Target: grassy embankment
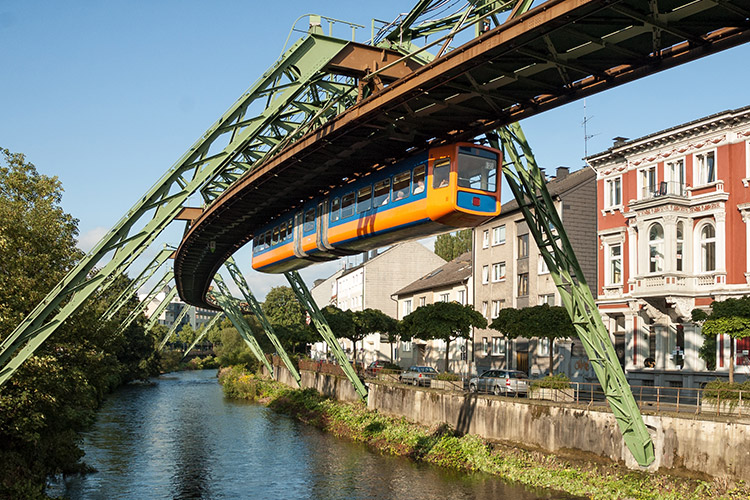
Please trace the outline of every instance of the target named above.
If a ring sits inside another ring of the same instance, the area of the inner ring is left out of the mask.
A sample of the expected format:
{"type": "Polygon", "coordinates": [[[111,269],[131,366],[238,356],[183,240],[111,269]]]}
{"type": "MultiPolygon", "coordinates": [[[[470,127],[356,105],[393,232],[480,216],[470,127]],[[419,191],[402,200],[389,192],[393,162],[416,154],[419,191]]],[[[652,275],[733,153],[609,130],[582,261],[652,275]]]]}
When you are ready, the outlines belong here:
{"type": "Polygon", "coordinates": [[[364,443],[379,451],[466,472],[484,472],[531,487],[547,488],[585,497],[600,499],[664,500],[745,499],[750,498],[750,488],[744,485],[730,487],[719,481],[711,482],[629,470],[617,465],[578,461],[574,462],[555,456],[489,442],[475,435],[457,436],[449,426],[429,427],[369,410],[361,403],[344,403],[325,398],[312,389],[296,390],[275,382],[261,379],[236,368],[221,369],[219,380],[227,397],[255,401],[292,416],[303,422],[345,438],[364,443]]]}

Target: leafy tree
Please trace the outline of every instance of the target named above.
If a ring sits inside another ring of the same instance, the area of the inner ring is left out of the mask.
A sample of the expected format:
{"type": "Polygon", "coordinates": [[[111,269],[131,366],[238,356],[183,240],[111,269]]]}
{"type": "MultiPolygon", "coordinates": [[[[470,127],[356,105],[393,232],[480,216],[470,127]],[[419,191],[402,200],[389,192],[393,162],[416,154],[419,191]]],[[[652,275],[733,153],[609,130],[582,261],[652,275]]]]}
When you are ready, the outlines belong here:
{"type": "Polygon", "coordinates": [[[434,247],[434,252],[447,261],[451,261],[466,252],[470,251],[472,247],[472,229],[465,229],[452,233],[448,233],[437,236],[434,247]]]}
{"type": "MultiPolygon", "coordinates": [[[[361,311],[354,312],[354,330],[355,334],[351,339],[354,343],[354,338],[361,340],[372,334],[385,332],[389,330],[395,330],[395,320],[379,310],[368,308],[361,311]]],[[[356,362],[356,341],[355,343],[354,358],[356,362]]]]}
{"type": "Polygon", "coordinates": [[[456,302],[438,302],[420,307],[402,319],[401,324],[402,336],[408,338],[418,338],[424,340],[440,339],[446,342],[445,361],[445,370],[449,371],[449,349],[451,340],[458,338],[470,339],[471,327],[484,328],[488,325],[486,319],[470,305],[462,305],[456,302]]]}
{"type": "Polygon", "coordinates": [[[491,323],[490,328],[500,331],[507,337],[511,339],[519,337],[534,338],[549,338],[549,355],[550,375],[553,375],[554,359],[554,343],[556,339],[577,337],[576,331],[565,308],[544,304],[521,309],[508,308],[500,310],[497,318],[491,323]]]}
{"type": "Polygon", "coordinates": [[[729,371],[729,382],[734,384],[734,359],[735,353],[734,344],[736,339],[750,337],[750,297],[746,296],[741,298],[730,298],[723,301],[712,301],[710,314],[700,309],[693,309],[692,314],[692,320],[702,325],[701,332],[706,339],[704,347],[708,344],[708,349],[701,348],[699,353],[709,366],[715,368],[715,354],[716,336],[725,334],[729,335],[732,340],[730,344],[729,371]]]}
{"type": "Polygon", "coordinates": [[[306,323],[306,313],[303,307],[297,299],[291,287],[281,286],[272,288],[267,295],[262,307],[284,348],[292,352],[304,351],[305,345],[318,339],[306,323]]]}
{"type": "MultiPolygon", "coordinates": [[[[356,338],[354,318],[354,313],[349,310],[342,310],[337,307],[332,305],[328,305],[321,309],[321,312],[328,323],[331,330],[336,338],[345,338],[351,340],[356,338]]],[[[353,348],[354,359],[356,362],[356,342],[353,348]]],[[[315,331],[315,327],[311,322],[310,327],[312,331],[315,331]]]]}

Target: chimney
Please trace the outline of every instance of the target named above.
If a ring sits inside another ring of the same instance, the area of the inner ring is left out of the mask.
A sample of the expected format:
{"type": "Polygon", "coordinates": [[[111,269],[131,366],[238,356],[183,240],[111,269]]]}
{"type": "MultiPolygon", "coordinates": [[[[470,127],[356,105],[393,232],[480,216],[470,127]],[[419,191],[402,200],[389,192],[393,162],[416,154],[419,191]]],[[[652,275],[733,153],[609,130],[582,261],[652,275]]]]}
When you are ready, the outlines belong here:
{"type": "Polygon", "coordinates": [[[613,147],[618,147],[623,145],[630,139],[626,137],[624,137],[619,136],[614,138],[613,139],[613,143],[614,141],[613,147]]]}
{"type": "Polygon", "coordinates": [[[562,166],[558,166],[556,170],[556,179],[559,180],[564,179],[569,173],[569,168],[567,167],[562,166]]]}

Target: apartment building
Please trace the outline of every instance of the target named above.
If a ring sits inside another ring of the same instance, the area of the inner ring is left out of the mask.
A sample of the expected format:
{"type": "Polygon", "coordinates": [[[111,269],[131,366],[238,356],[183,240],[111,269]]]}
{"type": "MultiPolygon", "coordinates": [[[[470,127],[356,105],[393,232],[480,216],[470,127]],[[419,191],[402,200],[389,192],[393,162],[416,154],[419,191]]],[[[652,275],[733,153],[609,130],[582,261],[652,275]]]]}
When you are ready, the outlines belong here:
{"type": "MultiPolygon", "coordinates": [[[[473,304],[472,267],[472,252],[467,252],[457,258],[431,271],[405,287],[395,292],[394,297],[398,301],[397,319],[401,320],[416,308],[441,301],[446,302],[455,301],[463,305],[473,304]]],[[[446,341],[440,340],[426,341],[415,339],[411,341],[403,341],[399,343],[396,360],[403,366],[418,365],[429,365],[443,372],[447,369],[455,373],[471,373],[470,350],[471,340],[457,339],[451,342],[449,348],[449,368],[445,366],[446,341]]]]}
{"type": "MultiPolygon", "coordinates": [[[[484,225],[475,228],[473,245],[475,277],[473,285],[476,308],[491,322],[498,316],[500,310],[507,307],[522,308],[543,304],[558,306],[562,305],[554,282],[545,263],[540,254],[517,202],[513,200],[503,204],[500,215],[484,225]]],[[[585,381],[595,380],[595,375],[578,340],[556,341],[552,347],[547,339],[520,338],[511,340],[506,338],[498,331],[489,328],[475,331],[473,346],[477,372],[493,368],[519,369],[533,376],[549,373],[549,349],[554,348],[554,372],[564,371],[574,380],[585,381]]],[[[584,168],[571,173],[564,167],[559,167],[554,178],[546,184],[566,230],[586,279],[590,283],[596,283],[597,270],[596,235],[596,175],[592,169],[584,168]]]]}
{"type": "MultiPolygon", "coordinates": [[[[707,372],[705,362],[697,356],[703,340],[699,326],[691,322],[691,311],[695,308],[708,308],[712,301],[750,294],[750,107],[719,113],[633,140],[619,139],[610,149],[587,159],[597,173],[598,211],[598,261],[601,270],[597,284],[599,308],[617,343],[623,345],[623,363],[631,384],[695,387],[727,372],[731,339],[725,335],[717,339],[716,372],[707,372]]],[[[736,364],[738,373],[750,374],[750,339],[736,341],[736,364]]]]}

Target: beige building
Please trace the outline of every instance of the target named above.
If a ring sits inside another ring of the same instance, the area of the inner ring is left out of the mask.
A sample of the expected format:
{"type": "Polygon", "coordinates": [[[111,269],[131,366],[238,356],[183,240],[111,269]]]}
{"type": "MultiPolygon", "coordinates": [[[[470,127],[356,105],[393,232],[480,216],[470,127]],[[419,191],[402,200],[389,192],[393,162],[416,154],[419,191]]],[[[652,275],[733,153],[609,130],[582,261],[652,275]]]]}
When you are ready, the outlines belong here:
{"type": "MultiPolygon", "coordinates": [[[[456,301],[461,304],[472,304],[473,297],[471,252],[467,252],[455,259],[435,269],[396,292],[394,296],[398,302],[398,319],[400,320],[417,308],[431,303],[456,301]]],[[[396,358],[401,365],[405,367],[412,365],[426,365],[434,367],[439,371],[446,371],[445,362],[446,342],[441,340],[424,341],[416,339],[412,342],[400,342],[396,358]]],[[[456,373],[471,373],[468,356],[470,349],[470,340],[457,339],[449,344],[449,371],[456,373]]]]}
{"type": "MultiPolygon", "coordinates": [[[[540,254],[517,203],[513,200],[503,205],[500,216],[474,230],[474,288],[475,306],[490,322],[498,316],[500,310],[507,307],[522,308],[545,304],[557,306],[562,305],[554,282],[540,254]]],[[[585,168],[569,174],[567,168],[559,167],[554,178],[547,185],[587,281],[592,284],[596,282],[597,271],[596,226],[596,174],[591,168],[585,168]]],[[[477,373],[492,368],[504,368],[517,369],[533,375],[543,374],[549,371],[549,342],[545,339],[507,339],[499,332],[490,328],[475,331],[474,346],[474,360],[477,373]]],[[[555,371],[564,371],[572,378],[579,380],[594,379],[594,374],[587,363],[577,362],[586,357],[578,341],[556,341],[555,346],[555,371]]]]}
{"type": "MultiPolygon", "coordinates": [[[[445,263],[443,259],[417,241],[409,241],[391,247],[356,266],[341,272],[335,279],[335,286],[331,277],[312,289],[311,294],[320,308],[331,303],[343,310],[361,311],[368,308],[379,310],[392,317],[397,318],[397,302],[391,297],[395,292],[435,268],[445,263]]],[[[367,337],[357,345],[357,362],[367,364],[377,359],[391,359],[390,344],[378,334],[367,337]]],[[[349,352],[353,351],[351,341],[340,339],[342,346],[349,352]]],[[[313,346],[313,356],[321,356],[322,345],[313,346]]]]}

